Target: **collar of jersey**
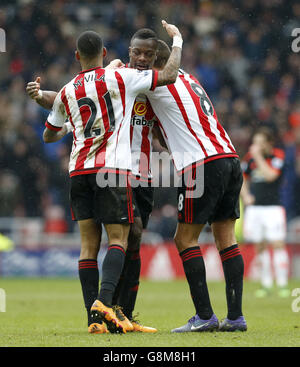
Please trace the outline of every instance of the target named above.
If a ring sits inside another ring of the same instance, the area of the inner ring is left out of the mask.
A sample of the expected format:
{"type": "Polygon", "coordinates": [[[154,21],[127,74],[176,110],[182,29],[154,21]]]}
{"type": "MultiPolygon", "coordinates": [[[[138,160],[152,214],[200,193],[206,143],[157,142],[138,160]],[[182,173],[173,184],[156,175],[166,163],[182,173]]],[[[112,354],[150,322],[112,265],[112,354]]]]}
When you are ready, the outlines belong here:
{"type": "Polygon", "coordinates": [[[97,67],[89,69],[83,70],[80,72],[78,73],[80,74],[95,70],[100,68],[104,68],[100,66],[97,67]]]}

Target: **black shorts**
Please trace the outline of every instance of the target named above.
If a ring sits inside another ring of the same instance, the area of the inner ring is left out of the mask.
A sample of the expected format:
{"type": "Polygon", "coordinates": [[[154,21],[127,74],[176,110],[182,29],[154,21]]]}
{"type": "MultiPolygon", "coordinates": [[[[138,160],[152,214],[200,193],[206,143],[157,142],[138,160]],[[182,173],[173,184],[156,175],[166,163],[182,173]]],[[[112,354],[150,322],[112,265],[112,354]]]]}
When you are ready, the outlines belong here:
{"type": "Polygon", "coordinates": [[[73,220],[81,220],[94,218],[97,223],[110,224],[118,224],[133,223],[132,191],[130,186],[124,187],[113,187],[107,186],[103,187],[99,187],[96,180],[97,174],[85,174],[71,177],[70,198],[72,217],[73,220]]]}
{"type": "Polygon", "coordinates": [[[132,188],[133,196],[134,217],[140,217],[142,221],[143,226],[144,230],[147,226],[149,219],[150,216],[153,209],[154,199],[154,188],[152,187],[148,187],[139,186],[132,188]]]}
{"type": "Polygon", "coordinates": [[[178,223],[202,224],[211,223],[227,219],[236,219],[240,217],[239,198],[241,187],[243,182],[243,178],[239,158],[222,158],[206,163],[204,166],[191,169],[186,175],[187,178],[181,180],[181,187],[178,188],[177,196],[178,210],[178,223]],[[199,180],[203,182],[203,192],[201,196],[194,198],[193,195],[194,188],[190,189],[189,184],[193,179],[197,184],[199,180]],[[203,179],[200,178],[201,173],[203,179]]]}

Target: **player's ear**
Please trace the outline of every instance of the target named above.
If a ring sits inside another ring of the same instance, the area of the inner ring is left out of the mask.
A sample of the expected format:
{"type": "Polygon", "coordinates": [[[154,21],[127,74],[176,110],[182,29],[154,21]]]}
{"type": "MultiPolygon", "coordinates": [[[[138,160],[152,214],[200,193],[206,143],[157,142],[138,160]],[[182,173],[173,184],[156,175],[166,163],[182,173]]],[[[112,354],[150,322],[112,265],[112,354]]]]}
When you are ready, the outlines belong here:
{"type": "Polygon", "coordinates": [[[80,61],[80,55],[77,49],[75,52],[75,59],[78,61],[80,61]]]}
{"type": "Polygon", "coordinates": [[[103,59],[107,54],[107,50],[104,46],[103,49],[103,59]]]}

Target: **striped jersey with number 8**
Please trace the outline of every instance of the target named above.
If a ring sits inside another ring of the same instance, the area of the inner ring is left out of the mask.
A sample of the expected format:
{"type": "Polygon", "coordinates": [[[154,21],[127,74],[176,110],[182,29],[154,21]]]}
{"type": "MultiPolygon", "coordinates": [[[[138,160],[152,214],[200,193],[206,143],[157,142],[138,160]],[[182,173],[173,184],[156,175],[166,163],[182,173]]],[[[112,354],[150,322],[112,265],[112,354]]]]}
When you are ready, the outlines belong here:
{"type": "Polygon", "coordinates": [[[146,93],[154,112],[159,120],[159,125],[172,156],[176,168],[180,173],[194,163],[200,164],[226,157],[238,157],[238,156],[228,134],[220,123],[212,103],[206,93],[204,89],[193,75],[187,73],[180,69],[178,75],[176,82],[174,84],[160,87],[153,92],[146,93]]]}

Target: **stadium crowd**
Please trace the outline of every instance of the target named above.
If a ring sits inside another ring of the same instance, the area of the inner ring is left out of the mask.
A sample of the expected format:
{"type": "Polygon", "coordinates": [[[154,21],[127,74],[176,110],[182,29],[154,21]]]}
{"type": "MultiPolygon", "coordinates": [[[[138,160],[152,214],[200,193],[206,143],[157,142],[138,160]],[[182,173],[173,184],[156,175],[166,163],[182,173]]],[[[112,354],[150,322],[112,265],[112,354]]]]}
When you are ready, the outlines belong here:
{"type": "MultiPolygon", "coordinates": [[[[189,0],[164,0],[147,2],[116,0],[109,1],[89,0],[82,2],[75,0],[36,1],[32,0],[2,1],[0,7],[0,27],[6,31],[6,51],[0,55],[0,217],[44,217],[48,226],[45,230],[62,232],[73,230],[69,207],[68,192],[68,162],[72,139],[69,135],[59,142],[47,145],[42,143],[42,133],[48,112],[29,99],[25,90],[27,82],[40,75],[42,89],[58,90],[79,71],[79,64],[74,58],[75,41],[79,32],[86,29],[92,29],[102,34],[108,51],[106,63],[117,57],[128,62],[128,47],[131,35],[139,28],[148,27],[154,29],[163,40],[165,36],[160,25],[161,18],[177,25],[183,34],[184,44],[182,67],[200,80],[214,104],[220,121],[228,132],[240,156],[244,156],[250,144],[252,133],[261,125],[272,127],[278,145],[286,150],[286,163],[282,185],[282,201],[287,211],[289,221],[300,215],[300,56],[291,49],[293,28],[300,28],[300,1],[268,0],[218,0],[213,1],[189,0]]],[[[154,211],[147,230],[160,233],[164,239],[172,238],[176,224],[176,188],[170,189],[157,189],[154,211]]]]}

